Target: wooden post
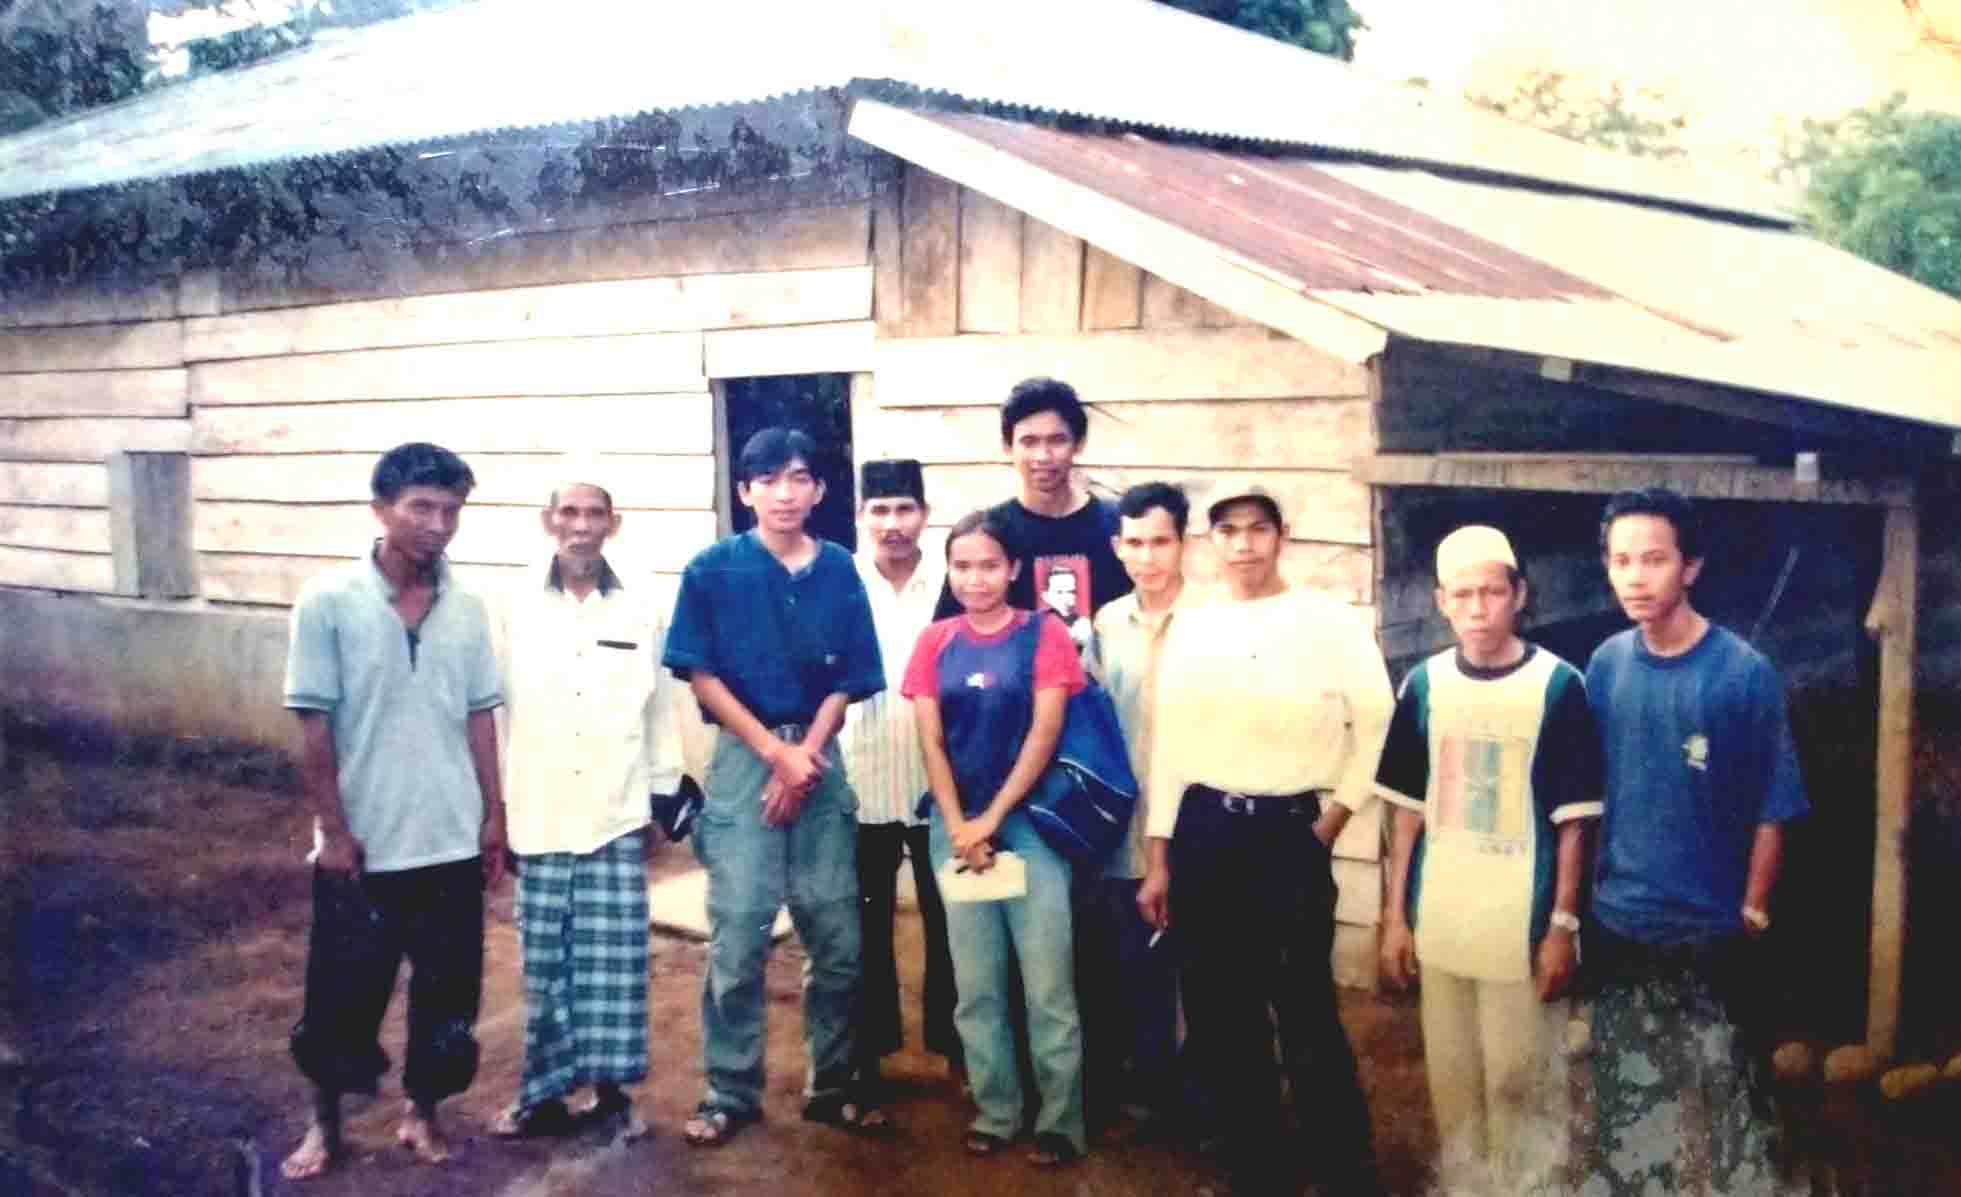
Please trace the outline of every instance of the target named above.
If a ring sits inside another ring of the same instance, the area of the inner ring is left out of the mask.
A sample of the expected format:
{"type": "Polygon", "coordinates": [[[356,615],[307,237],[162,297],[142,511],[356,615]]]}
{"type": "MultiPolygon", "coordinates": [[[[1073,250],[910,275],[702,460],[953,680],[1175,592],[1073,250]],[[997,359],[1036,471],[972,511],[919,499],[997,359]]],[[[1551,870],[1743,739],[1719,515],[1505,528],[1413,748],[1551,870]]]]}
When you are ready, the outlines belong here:
{"type": "Polygon", "coordinates": [[[1883,1061],[1894,1054],[1898,1031],[1907,895],[1907,834],[1910,812],[1918,553],[1918,517],[1912,504],[1886,508],[1882,573],[1864,626],[1879,642],[1878,733],[1875,784],[1876,817],[1869,968],[1867,1047],[1883,1061]]]}
{"type": "Polygon", "coordinates": [[[198,577],[193,545],[189,457],[185,453],[120,451],[108,456],[111,539],[116,594],[177,599],[198,594],[198,577]]]}

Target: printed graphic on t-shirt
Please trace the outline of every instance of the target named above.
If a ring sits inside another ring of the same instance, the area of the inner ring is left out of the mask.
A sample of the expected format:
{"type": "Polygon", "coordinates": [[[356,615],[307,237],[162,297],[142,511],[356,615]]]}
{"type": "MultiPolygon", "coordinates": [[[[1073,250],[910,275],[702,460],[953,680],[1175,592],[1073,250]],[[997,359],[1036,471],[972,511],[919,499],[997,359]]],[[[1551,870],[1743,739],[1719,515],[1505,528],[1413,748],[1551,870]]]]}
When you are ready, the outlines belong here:
{"type": "Polygon", "coordinates": [[[1685,763],[1690,768],[1700,771],[1707,771],[1710,746],[1707,736],[1701,733],[1694,733],[1687,737],[1683,745],[1685,763]]]}
{"type": "Polygon", "coordinates": [[[1530,744],[1523,739],[1445,732],[1437,743],[1435,829],[1438,833],[1463,832],[1482,838],[1485,851],[1508,852],[1522,845],[1529,831],[1524,775],[1530,744]]]}
{"type": "Polygon", "coordinates": [[[1039,601],[1060,618],[1080,652],[1085,650],[1092,633],[1091,611],[1094,605],[1091,584],[1091,566],[1085,554],[1066,554],[1034,557],[1034,584],[1039,601]]]}

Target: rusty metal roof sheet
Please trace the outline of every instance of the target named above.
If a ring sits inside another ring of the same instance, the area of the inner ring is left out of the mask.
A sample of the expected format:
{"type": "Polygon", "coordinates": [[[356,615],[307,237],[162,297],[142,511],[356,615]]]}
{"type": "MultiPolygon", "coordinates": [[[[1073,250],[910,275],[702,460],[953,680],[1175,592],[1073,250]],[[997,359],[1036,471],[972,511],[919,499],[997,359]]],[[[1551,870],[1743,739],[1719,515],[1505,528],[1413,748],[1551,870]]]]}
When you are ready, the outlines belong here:
{"type": "Polygon", "coordinates": [[[1781,220],[1781,199],[1757,184],[1588,149],[1435,94],[1147,0],[997,0],[987,5],[920,4],[899,0],[732,0],[714,5],[615,0],[482,0],[341,33],[285,57],[171,86],[0,140],[0,198],[247,166],[289,159],[658,111],[754,101],[861,81],[894,81],[928,92],[1182,132],[1462,167],[1781,220]]]}
{"type": "MultiPolygon", "coordinates": [[[[1007,178],[1000,154],[1066,185],[1092,189],[1183,239],[1198,238],[1217,260],[1256,272],[1301,297],[1390,333],[1427,341],[1503,349],[1750,389],[1943,428],[1961,428],[1961,302],[1799,233],[1608,198],[1454,179],[1421,170],[1341,164],[1165,144],[1147,138],[1063,132],[974,115],[914,114],[894,122],[888,109],[883,119],[862,124],[922,165],[985,193],[1007,178]]],[[[1068,210],[1067,189],[1021,186],[1002,198],[1096,243],[1095,217],[1068,210]]],[[[1205,291],[1205,270],[1175,280],[1232,309],[1235,295],[1205,291]]],[[[1242,309],[1242,314],[1267,320],[1273,312],[1242,309]]]]}

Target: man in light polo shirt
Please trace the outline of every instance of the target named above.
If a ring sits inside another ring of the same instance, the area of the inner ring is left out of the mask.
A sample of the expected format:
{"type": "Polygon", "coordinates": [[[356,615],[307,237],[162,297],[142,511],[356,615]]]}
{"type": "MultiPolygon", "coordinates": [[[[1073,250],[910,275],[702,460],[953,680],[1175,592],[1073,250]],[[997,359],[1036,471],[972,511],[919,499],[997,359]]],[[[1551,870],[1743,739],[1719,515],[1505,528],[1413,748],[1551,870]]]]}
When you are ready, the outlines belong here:
{"type": "Polygon", "coordinates": [[[902,857],[910,858],[925,942],[924,981],[921,1003],[925,1046],[959,1068],[962,1052],[953,1021],[954,989],[945,913],[928,859],[927,826],[916,809],[928,785],[913,712],[898,691],[917,639],[929,623],[944,580],[944,563],[922,552],[919,541],[929,514],[919,461],[895,459],[866,461],[860,469],[859,552],[853,558],[867,594],[886,675],[887,690],[849,707],[840,740],[849,777],[858,799],[857,859],[864,958],[854,1025],[859,1078],[876,1085],[880,1059],[902,1046],[902,1027],[897,970],[893,944],[898,872],[902,857]]]}
{"type": "Polygon", "coordinates": [[[427,1163],[448,1158],[435,1110],[440,1099],[465,1090],[475,1075],[478,1053],[473,1033],[481,993],[483,890],[501,879],[506,841],[493,710],[503,701],[482,601],[454,586],[444,554],[475,478],[461,458],[437,445],[410,442],[385,453],[372,472],[372,505],[382,534],[356,561],[313,578],[294,607],[283,702],[299,719],[303,792],[315,818],[313,907],[302,1018],[291,1034],[292,1056],[316,1089],[313,1117],[305,1137],[281,1166],[288,1180],[318,1175],[335,1164],[341,1149],[340,1097],[345,1092],[372,1092],[389,1063],[376,1038],[404,954],[412,965],[403,1087],[408,1097],[397,1139],[427,1163]]]}
{"type": "Polygon", "coordinates": [[[1352,812],[1367,803],[1394,701],[1371,629],[1358,613],[1330,598],[1288,586],[1277,568],[1288,530],[1275,499],[1256,487],[1215,501],[1207,512],[1228,592],[1223,601],[1182,610],[1170,626],[1159,662],[1153,748],[1147,788],[1150,867],[1138,901],[1162,925],[1176,929],[1187,1023],[1204,1046],[1205,1089],[1219,1100],[1226,1155],[1240,1193],[1297,1193],[1301,1163],[1330,1197],[1380,1194],[1368,1113],[1337,1006],[1330,958],[1333,936],[1332,844],[1352,812]],[[1273,1047],[1276,1016],[1301,1133],[1297,1139],[1286,1132],[1273,1047]]]}
{"type": "Polygon", "coordinates": [[[525,1053],[517,1101],[492,1126],[502,1137],[562,1134],[576,1125],[564,1098],[583,1084],[595,1090],[590,1119],[617,1121],[628,1138],[644,1131],[622,1087],[643,1080],[647,1071],[648,905],[645,869],[651,794],[674,794],[681,780],[680,746],[670,712],[668,675],[660,663],[666,622],[646,584],[626,584],[605,556],[605,545],[623,524],[595,459],[566,460],[541,518],[556,551],[511,597],[506,614],[509,831],[519,862],[517,905],[526,1000],[525,1053]]]}

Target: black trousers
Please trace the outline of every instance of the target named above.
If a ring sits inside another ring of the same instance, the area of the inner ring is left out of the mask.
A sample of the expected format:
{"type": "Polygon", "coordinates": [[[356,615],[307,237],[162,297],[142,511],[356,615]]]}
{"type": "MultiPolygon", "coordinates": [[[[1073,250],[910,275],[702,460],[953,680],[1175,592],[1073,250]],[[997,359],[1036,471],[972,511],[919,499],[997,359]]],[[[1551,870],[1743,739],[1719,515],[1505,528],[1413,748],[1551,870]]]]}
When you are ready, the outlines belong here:
{"type": "Polygon", "coordinates": [[[1190,1035],[1205,1045],[1194,1066],[1202,1071],[1202,1087],[1218,1099],[1228,1163],[1248,1191],[1296,1191],[1303,1170],[1329,1194],[1379,1194],[1369,1118],[1352,1051],[1339,1018],[1330,959],[1335,891],[1329,853],[1312,831],[1315,803],[1310,799],[1263,808],[1299,813],[1241,814],[1228,812],[1213,791],[1193,786],[1183,800],[1172,843],[1172,912],[1190,1035]],[[1299,1123],[1299,1138],[1288,1133],[1275,1054],[1275,1025],[1299,1123]]]}
{"type": "Polygon", "coordinates": [[[855,1005],[855,1048],[861,1075],[872,1076],[879,1058],[901,1047],[903,1040],[894,936],[898,873],[903,855],[909,857],[922,919],[925,943],[925,973],[921,1007],[926,1048],[957,1063],[963,1054],[953,1020],[955,992],[944,908],[934,880],[927,850],[928,828],[893,822],[858,826],[857,856],[861,920],[861,977],[855,1005]]]}
{"type": "Polygon", "coordinates": [[[455,863],[353,877],[315,870],[303,1016],[290,1036],[290,1049],[302,1073],[323,1091],[373,1093],[390,1063],[376,1039],[404,956],[411,963],[404,1092],[424,1106],[467,1089],[477,1071],[478,1049],[472,1032],[480,1007],[483,960],[483,893],[480,860],[473,858],[455,863]]]}

